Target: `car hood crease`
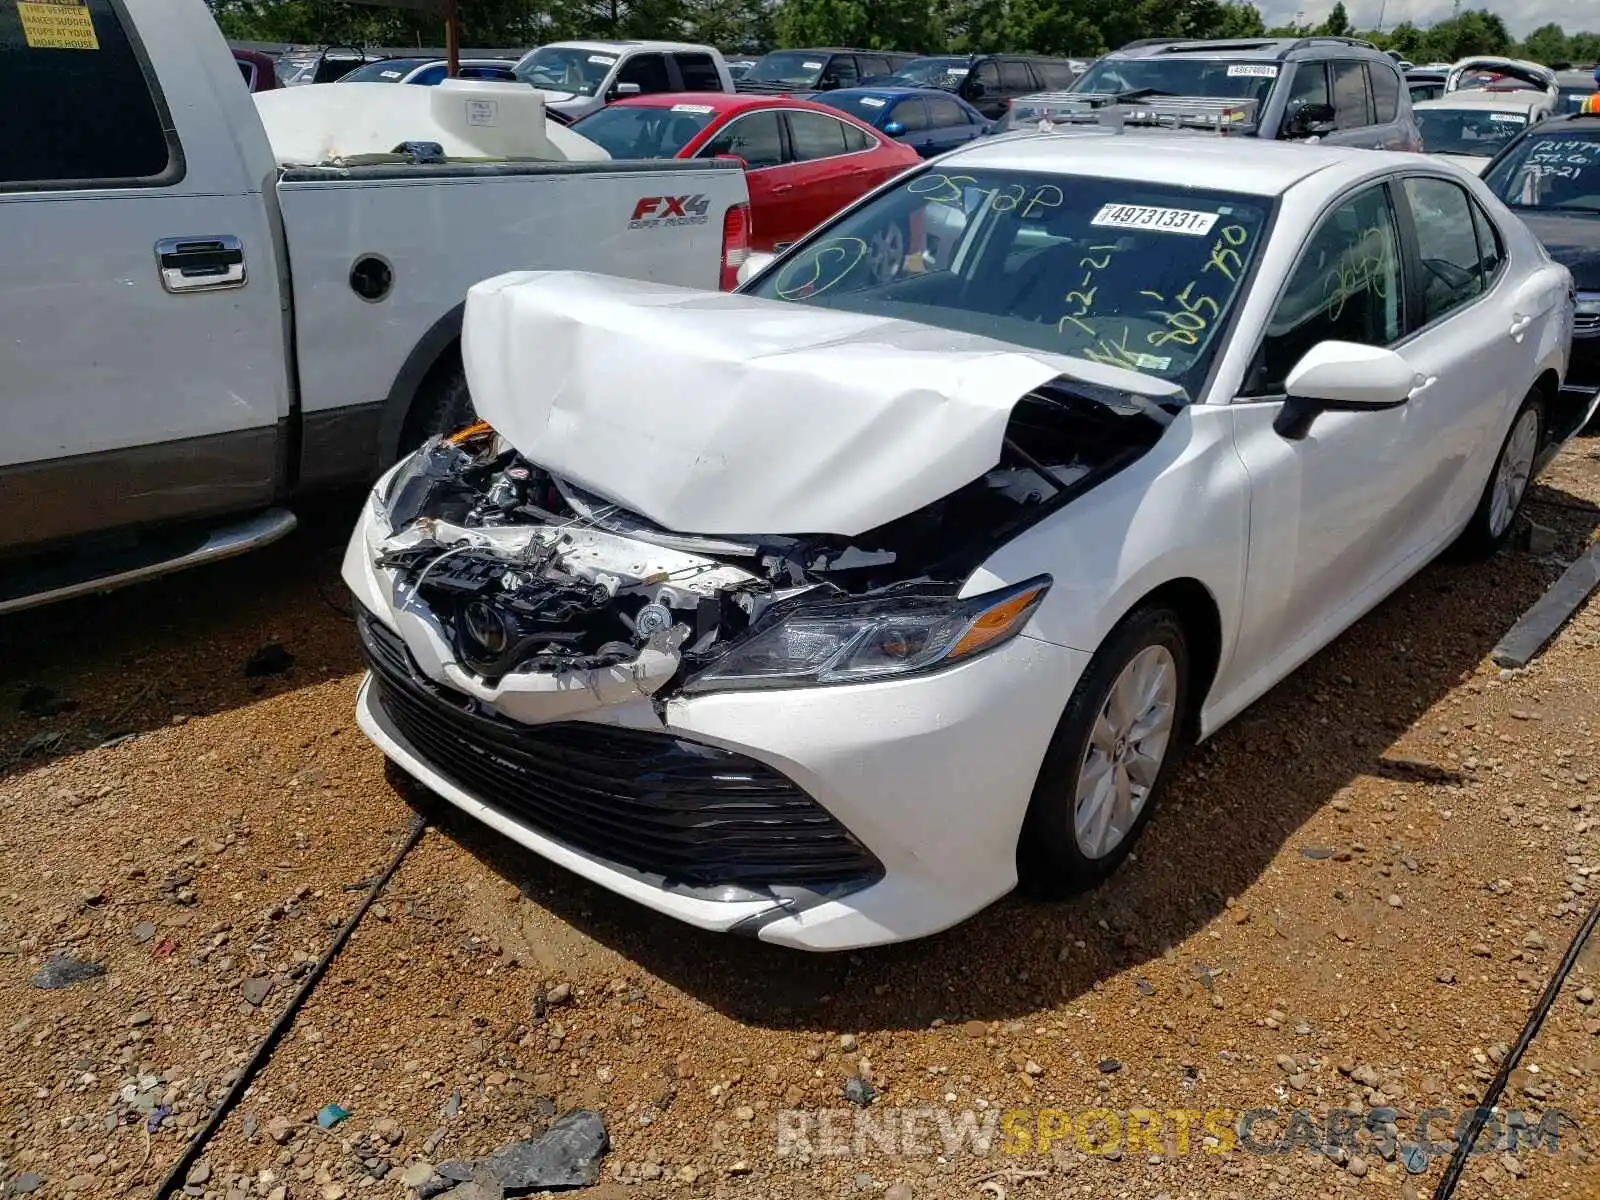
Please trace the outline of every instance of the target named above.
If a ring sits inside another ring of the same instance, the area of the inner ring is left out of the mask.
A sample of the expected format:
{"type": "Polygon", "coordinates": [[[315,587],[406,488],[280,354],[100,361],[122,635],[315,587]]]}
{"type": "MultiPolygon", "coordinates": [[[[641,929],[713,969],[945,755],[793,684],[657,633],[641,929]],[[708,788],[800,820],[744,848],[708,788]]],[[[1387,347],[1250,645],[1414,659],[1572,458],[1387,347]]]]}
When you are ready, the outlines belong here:
{"type": "Polygon", "coordinates": [[[982,336],[840,310],[572,272],[517,272],[479,283],[469,292],[463,334],[463,359],[476,411],[531,462],[666,529],[698,534],[861,534],[931,504],[991,470],[1000,459],[1010,412],[1024,396],[1060,376],[1149,400],[1182,398],[1180,387],[1135,372],[1020,348],[982,336]]]}

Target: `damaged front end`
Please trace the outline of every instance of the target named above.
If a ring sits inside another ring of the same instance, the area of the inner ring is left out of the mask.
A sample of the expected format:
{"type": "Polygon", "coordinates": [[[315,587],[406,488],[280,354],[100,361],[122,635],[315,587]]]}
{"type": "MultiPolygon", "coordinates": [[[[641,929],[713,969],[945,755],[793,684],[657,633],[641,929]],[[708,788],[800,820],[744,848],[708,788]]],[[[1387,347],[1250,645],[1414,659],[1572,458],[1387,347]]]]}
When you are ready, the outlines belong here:
{"type": "Polygon", "coordinates": [[[391,593],[394,618],[408,645],[426,647],[441,681],[481,700],[503,716],[532,725],[649,697],[663,721],[668,700],[710,691],[854,683],[938,669],[1000,644],[1021,631],[1050,586],[1046,574],[976,597],[961,597],[964,581],[999,545],[1143,455],[1158,440],[1171,415],[1147,399],[1061,379],[1035,389],[1012,410],[1001,459],[991,470],[933,504],[852,537],[795,533],[704,536],[666,529],[540,469],[485,423],[425,446],[395,472],[380,497],[379,537],[368,548],[391,593]]]}

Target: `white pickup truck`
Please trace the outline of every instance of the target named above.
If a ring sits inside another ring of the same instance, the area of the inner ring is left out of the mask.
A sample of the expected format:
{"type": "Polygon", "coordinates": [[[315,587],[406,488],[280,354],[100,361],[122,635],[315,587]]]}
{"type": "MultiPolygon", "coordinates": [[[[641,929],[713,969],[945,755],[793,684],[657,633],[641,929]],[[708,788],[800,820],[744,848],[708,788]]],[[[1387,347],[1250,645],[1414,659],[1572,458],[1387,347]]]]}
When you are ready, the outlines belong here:
{"type": "Polygon", "coordinates": [[[457,347],[463,303],[471,284],[513,268],[576,268],[706,288],[731,286],[748,227],[743,172],[723,162],[496,162],[283,167],[226,45],[201,0],[55,0],[0,7],[0,112],[6,113],[0,188],[0,612],[118,584],[261,545],[294,527],[283,501],[309,489],[373,477],[406,446],[470,413],[457,347]]]}

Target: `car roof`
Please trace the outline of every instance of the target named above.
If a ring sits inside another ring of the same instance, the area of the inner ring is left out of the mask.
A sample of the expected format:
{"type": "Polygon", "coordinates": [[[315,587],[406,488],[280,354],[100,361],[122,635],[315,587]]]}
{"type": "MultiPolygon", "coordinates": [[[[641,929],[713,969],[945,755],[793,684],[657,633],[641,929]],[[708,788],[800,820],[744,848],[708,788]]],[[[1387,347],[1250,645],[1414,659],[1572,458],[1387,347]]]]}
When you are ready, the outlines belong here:
{"type": "Polygon", "coordinates": [[[1456,110],[1530,110],[1551,105],[1549,93],[1527,89],[1493,91],[1478,89],[1467,89],[1430,100],[1415,103],[1413,107],[1416,111],[1456,110]]]}
{"type": "Polygon", "coordinates": [[[1157,133],[1118,135],[1087,128],[1081,132],[1008,135],[979,139],[945,156],[945,163],[960,162],[963,167],[1037,171],[1156,183],[1263,196],[1278,196],[1315,174],[1330,170],[1348,181],[1417,164],[1417,155],[1320,144],[1291,144],[1271,140],[1157,133]]]}
{"type": "Polygon", "coordinates": [[[1271,37],[1224,39],[1183,39],[1179,38],[1145,39],[1131,43],[1105,56],[1109,58],[1156,58],[1166,56],[1236,58],[1280,61],[1294,51],[1317,49],[1339,50],[1347,54],[1369,54],[1393,63],[1389,57],[1370,43],[1361,40],[1327,35],[1312,35],[1304,37],[1271,37]]]}
{"type": "Polygon", "coordinates": [[[629,49],[641,49],[655,51],[686,51],[718,53],[712,46],[671,41],[624,40],[564,40],[547,43],[545,48],[565,48],[614,52],[629,49]]]}

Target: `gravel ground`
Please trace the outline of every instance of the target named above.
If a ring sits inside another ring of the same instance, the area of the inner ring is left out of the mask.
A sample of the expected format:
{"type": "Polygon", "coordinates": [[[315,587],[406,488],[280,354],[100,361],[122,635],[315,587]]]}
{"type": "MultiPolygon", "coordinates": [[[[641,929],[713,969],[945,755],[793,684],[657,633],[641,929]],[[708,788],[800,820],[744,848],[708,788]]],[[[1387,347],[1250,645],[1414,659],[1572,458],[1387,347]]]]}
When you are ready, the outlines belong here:
{"type": "MultiPolygon", "coordinates": [[[[1257,1145],[1294,1134],[1289,1110],[1394,1107],[1403,1136],[1427,1107],[1459,1112],[1479,1098],[1581,921],[1600,862],[1599,602],[1592,601],[1530,670],[1509,675],[1488,665],[1487,651],[1590,537],[1600,496],[1600,441],[1584,440],[1558,459],[1529,512],[1555,532],[1554,553],[1433,567],[1189,759],[1130,865],[1098,893],[1058,906],[1009,899],[936,939],[864,953],[817,958],[701,934],[612,898],[393,783],[351,717],[360,668],[335,569],[351,506],[331,501],[284,545],[205,571],[0,622],[0,1180],[15,1194],[149,1196],[403,839],[420,805],[437,819],[311,995],[263,1072],[208,1145],[187,1192],[209,1200],[404,1195],[423,1167],[541,1133],[554,1113],[586,1106],[604,1113],[613,1144],[593,1196],[1180,1197],[1426,1196],[1443,1171],[1369,1137],[1347,1153],[1229,1149],[1235,1115],[1258,1107],[1257,1145]],[[1185,1139],[1169,1115],[1154,1139],[1112,1148],[1100,1121],[1038,1149],[1039,1110],[1197,1110],[1185,1139]],[[96,976],[55,990],[31,982],[55,954],[98,966],[96,976]],[[984,1156],[943,1136],[1017,1109],[984,1156]],[[875,1093],[859,1148],[844,1087],[875,1093]],[[351,1115],[326,1131],[314,1115],[333,1102],[351,1115]]],[[[1572,1113],[1557,1153],[1487,1151],[1470,1164],[1459,1197],[1600,1195],[1596,1132],[1600,950],[1583,956],[1502,1101],[1508,1109],[1572,1113]]]]}

